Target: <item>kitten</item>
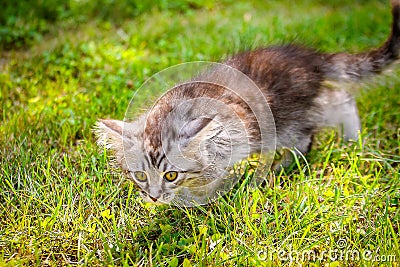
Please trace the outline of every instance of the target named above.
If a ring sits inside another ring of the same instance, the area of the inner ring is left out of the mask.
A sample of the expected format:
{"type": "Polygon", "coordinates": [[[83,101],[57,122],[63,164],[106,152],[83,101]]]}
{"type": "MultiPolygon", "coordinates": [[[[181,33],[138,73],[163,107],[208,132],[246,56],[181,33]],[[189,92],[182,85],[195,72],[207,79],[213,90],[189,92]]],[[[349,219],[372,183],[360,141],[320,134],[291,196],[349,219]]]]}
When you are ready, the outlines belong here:
{"type": "Polygon", "coordinates": [[[382,46],[374,50],[358,54],[338,53],[329,54],[294,45],[268,47],[240,53],[230,57],[224,63],[210,69],[187,82],[176,85],[155,103],[151,110],[147,111],[135,121],[99,120],[96,126],[98,143],[112,150],[119,165],[126,172],[139,188],[144,200],[153,203],[170,203],[180,205],[204,204],[211,200],[210,196],[231,187],[235,183],[223,178],[228,176],[228,169],[237,162],[247,158],[253,153],[260,153],[263,147],[270,150],[288,148],[304,154],[309,151],[314,133],[323,127],[340,127],[345,139],[357,139],[361,127],[355,102],[346,89],[331,89],[330,83],[351,83],[380,72],[391,63],[398,59],[400,46],[400,0],[392,0],[392,10],[393,22],[390,36],[382,46]],[[253,94],[250,83],[236,78],[244,74],[261,89],[261,95],[253,94]],[[259,104],[264,100],[268,103],[272,116],[268,115],[268,108],[259,104]],[[277,143],[270,145],[267,141],[272,140],[277,143]],[[231,86],[239,89],[230,90],[231,86]]]}

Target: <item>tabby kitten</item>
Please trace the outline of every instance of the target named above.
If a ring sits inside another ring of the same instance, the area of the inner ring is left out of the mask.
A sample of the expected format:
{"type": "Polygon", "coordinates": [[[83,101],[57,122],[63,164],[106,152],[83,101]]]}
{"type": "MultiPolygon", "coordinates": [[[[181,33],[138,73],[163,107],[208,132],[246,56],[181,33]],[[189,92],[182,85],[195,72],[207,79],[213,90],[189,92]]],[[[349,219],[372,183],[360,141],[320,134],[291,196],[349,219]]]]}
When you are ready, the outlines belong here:
{"type": "Polygon", "coordinates": [[[226,61],[185,83],[178,84],[157,101],[151,109],[143,114],[136,121],[98,120],[96,127],[98,143],[113,151],[118,164],[132,179],[138,187],[145,201],[153,203],[170,203],[180,205],[206,204],[214,193],[232,186],[227,178],[229,168],[239,161],[246,158],[253,153],[259,153],[263,147],[272,150],[286,148],[294,149],[299,153],[307,153],[310,148],[313,135],[322,127],[339,127],[347,139],[357,139],[361,127],[355,102],[347,90],[340,88],[332,89],[332,84],[356,82],[373,74],[377,74],[399,57],[400,40],[400,0],[392,0],[392,12],[393,22],[390,36],[382,46],[374,50],[358,54],[338,53],[329,54],[294,45],[268,47],[240,53],[230,57],[226,61]],[[261,96],[253,94],[250,83],[236,84],[237,71],[247,76],[261,91],[261,96]],[[264,99],[268,104],[273,117],[268,116],[268,110],[258,106],[264,99]],[[229,89],[236,85],[239,91],[229,89]],[[274,146],[267,142],[273,138],[274,146]]]}

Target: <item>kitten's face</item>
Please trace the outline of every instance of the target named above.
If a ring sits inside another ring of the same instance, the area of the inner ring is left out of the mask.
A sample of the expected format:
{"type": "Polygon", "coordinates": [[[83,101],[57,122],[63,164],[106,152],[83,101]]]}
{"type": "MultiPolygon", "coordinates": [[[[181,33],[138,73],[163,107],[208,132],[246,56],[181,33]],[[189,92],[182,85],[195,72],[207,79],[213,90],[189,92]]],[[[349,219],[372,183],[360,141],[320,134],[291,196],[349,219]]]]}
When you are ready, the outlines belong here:
{"type": "Polygon", "coordinates": [[[178,123],[168,124],[167,130],[161,139],[161,145],[157,147],[152,147],[144,132],[143,119],[130,123],[112,120],[103,120],[98,123],[98,134],[100,143],[108,140],[112,149],[116,154],[116,158],[121,167],[137,185],[144,200],[151,203],[160,204],[192,205],[196,203],[204,203],[209,202],[208,197],[212,196],[216,190],[220,189],[219,178],[224,176],[230,161],[231,147],[225,144],[229,143],[227,130],[222,128],[218,123],[208,118],[198,118],[182,124],[178,123]]]}
{"type": "Polygon", "coordinates": [[[249,151],[241,148],[239,144],[243,143],[243,148],[247,148],[247,140],[242,131],[238,131],[242,126],[237,122],[222,126],[218,121],[218,116],[213,119],[205,117],[190,119],[179,122],[174,115],[174,122],[164,121],[166,126],[161,132],[160,145],[155,147],[151,145],[150,137],[145,134],[143,117],[134,123],[128,123],[112,120],[103,120],[98,123],[98,129],[99,143],[107,141],[111,149],[115,152],[117,161],[121,167],[137,185],[144,200],[156,204],[170,204],[190,206],[196,204],[204,204],[217,197],[217,192],[221,192],[234,185],[235,181],[226,179],[227,169],[234,162],[247,156],[249,151]],[[232,142],[237,143],[235,147],[230,146],[232,142]]]}
{"type": "Polygon", "coordinates": [[[190,197],[188,189],[194,189],[210,182],[210,177],[206,178],[208,173],[212,167],[212,164],[208,164],[201,159],[193,160],[185,159],[181,154],[190,153],[188,150],[193,148],[185,147],[176,154],[178,145],[172,142],[171,144],[172,148],[155,150],[146,149],[144,140],[137,140],[136,144],[128,142],[125,149],[125,169],[129,174],[130,177],[140,189],[140,194],[145,201],[156,204],[167,204],[171,203],[178,204],[186,203],[186,199],[190,197]]]}

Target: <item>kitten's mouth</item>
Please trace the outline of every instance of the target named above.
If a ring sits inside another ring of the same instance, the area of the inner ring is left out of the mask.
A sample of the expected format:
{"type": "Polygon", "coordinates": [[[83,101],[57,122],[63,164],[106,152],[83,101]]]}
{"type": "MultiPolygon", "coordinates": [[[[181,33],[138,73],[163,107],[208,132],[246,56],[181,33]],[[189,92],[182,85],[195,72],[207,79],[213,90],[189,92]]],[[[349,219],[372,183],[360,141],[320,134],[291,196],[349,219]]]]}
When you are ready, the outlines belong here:
{"type": "MultiPolygon", "coordinates": [[[[153,197],[149,194],[142,190],[139,192],[142,194],[142,198],[145,199],[152,199],[150,200],[154,203],[160,204],[161,202],[158,201],[158,198],[154,197],[153,197]]],[[[151,202],[149,201],[148,201],[146,202],[151,202]]]]}
{"type": "Polygon", "coordinates": [[[167,193],[163,196],[154,197],[144,191],[139,192],[142,194],[142,198],[145,202],[150,203],[156,205],[162,205],[169,204],[171,200],[171,194],[169,193],[167,193]]]}
{"type": "Polygon", "coordinates": [[[159,199],[160,198],[155,198],[151,196],[148,196],[147,201],[145,201],[154,205],[160,206],[164,205],[169,204],[168,202],[164,202],[161,198],[161,202],[159,199]]]}

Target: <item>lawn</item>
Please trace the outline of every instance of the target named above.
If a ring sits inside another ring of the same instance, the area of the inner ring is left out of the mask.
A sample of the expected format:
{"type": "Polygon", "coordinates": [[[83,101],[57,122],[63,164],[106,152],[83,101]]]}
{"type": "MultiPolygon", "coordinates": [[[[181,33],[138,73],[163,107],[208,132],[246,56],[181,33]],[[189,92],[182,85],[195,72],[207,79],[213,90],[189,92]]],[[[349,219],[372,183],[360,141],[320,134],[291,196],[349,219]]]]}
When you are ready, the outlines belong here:
{"type": "MultiPolygon", "coordinates": [[[[362,124],[362,142],[344,143],[336,132],[328,130],[316,136],[312,151],[303,159],[299,159],[293,168],[272,175],[276,186],[251,189],[241,184],[227,195],[208,206],[187,209],[170,206],[154,206],[142,202],[132,183],[110,163],[110,154],[98,148],[91,129],[98,118],[123,119],[128,104],[134,94],[138,113],[149,96],[144,92],[135,93],[142,84],[155,73],[175,64],[201,60],[218,61],[235,51],[265,45],[293,42],[304,44],[327,52],[342,51],[356,52],[380,45],[389,33],[390,17],[389,1],[308,0],[304,1],[225,1],[217,3],[206,0],[180,1],[173,3],[159,1],[149,4],[132,1],[79,1],[53,0],[49,1],[20,1],[15,7],[10,0],[0,13],[0,108],[2,119],[0,126],[0,266],[280,266],[308,265],[313,266],[394,266],[400,262],[400,150],[400,70],[395,68],[383,76],[363,84],[357,98],[362,124]]],[[[150,97],[156,98],[160,92],[152,92],[150,97]]]]}

